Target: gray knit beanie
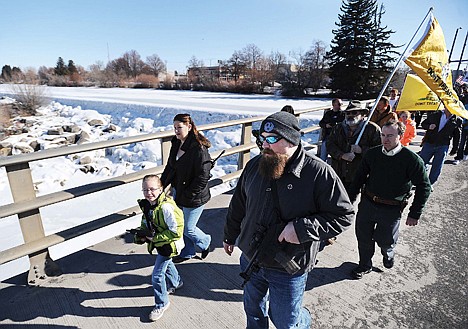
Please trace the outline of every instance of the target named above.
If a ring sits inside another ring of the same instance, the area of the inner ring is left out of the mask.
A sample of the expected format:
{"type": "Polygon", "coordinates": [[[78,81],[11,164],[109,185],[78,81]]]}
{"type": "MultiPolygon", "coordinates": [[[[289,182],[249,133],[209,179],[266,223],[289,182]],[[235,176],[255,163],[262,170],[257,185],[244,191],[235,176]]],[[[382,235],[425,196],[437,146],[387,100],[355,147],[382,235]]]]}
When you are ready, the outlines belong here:
{"type": "Polygon", "coordinates": [[[279,135],[294,145],[299,145],[301,141],[301,135],[298,120],[294,115],[284,111],[280,111],[282,112],[277,112],[269,116],[261,123],[260,132],[275,133],[279,135]]]}

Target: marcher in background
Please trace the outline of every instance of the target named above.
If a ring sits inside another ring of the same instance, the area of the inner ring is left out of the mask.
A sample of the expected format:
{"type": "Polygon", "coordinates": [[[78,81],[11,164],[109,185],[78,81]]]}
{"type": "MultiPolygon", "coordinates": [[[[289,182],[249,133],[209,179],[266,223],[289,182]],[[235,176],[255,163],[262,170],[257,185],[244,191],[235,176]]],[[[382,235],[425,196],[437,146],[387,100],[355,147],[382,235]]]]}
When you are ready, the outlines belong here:
{"type": "Polygon", "coordinates": [[[135,234],[134,238],[134,242],[138,244],[147,243],[147,248],[150,255],[155,248],[157,251],[156,259],[152,274],[152,283],[155,300],[155,306],[149,316],[150,321],[155,321],[161,318],[170,305],[168,294],[172,294],[178,289],[182,287],[183,282],[172,260],[183,247],[183,235],[184,223],[182,210],[178,208],[173,199],[165,195],[162,184],[158,176],[154,175],[148,175],[143,178],[142,185],[142,189],[145,199],[137,200],[142,212],[142,219],[139,231],[145,234],[135,234]]]}
{"type": "Polygon", "coordinates": [[[352,203],[357,199],[357,195],[362,191],[355,227],[359,253],[359,265],[352,271],[352,275],[355,279],[359,279],[372,270],[372,260],[375,250],[375,242],[380,247],[383,258],[383,266],[389,269],[394,266],[395,258],[395,248],[397,243],[400,221],[403,210],[407,204],[413,184],[415,188],[415,195],[409,210],[405,225],[412,226],[417,225],[423,209],[431,191],[431,186],[422,160],[418,155],[400,144],[400,139],[404,133],[405,128],[402,122],[392,121],[386,123],[382,128],[382,147],[375,147],[368,150],[363,158],[349,192],[352,203]]]}
{"type": "Polygon", "coordinates": [[[441,172],[443,164],[448,153],[451,141],[454,143],[449,155],[455,155],[458,149],[460,138],[460,132],[462,120],[456,116],[451,114],[448,109],[444,107],[443,111],[437,111],[431,114],[422,122],[422,126],[426,131],[422,148],[419,154],[424,161],[427,167],[432,160],[432,165],[430,171],[429,178],[432,185],[435,184],[441,172]]]}
{"type": "Polygon", "coordinates": [[[363,155],[370,147],[380,145],[380,129],[375,123],[371,122],[364,126],[365,122],[364,117],[367,113],[367,109],[362,107],[361,101],[352,100],[344,111],[345,116],[345,120],[334,127],[327,141],[327,148],[332,160],[332,167],[343,182],[347,190],[354,178],[355,173],[359,165],[363,155]],[[358,145],[354,145],[362,129],[365,129],[358,145]]]}
{"type": "MultiPolygon", "coordinates": [[[[262,148],[263,150],[262,143],[259,139],[260,130],[252,130],[252,134],[255,138],[256,139],[256,143],[261,152],[262,148]]],[[[291,114],[295,115],[295,112],[292,106],[290,105],[286,105],[280,110],[283,112],[287,112],[291,114]]]]}
{"type": "Polygon", "coordinates": [[[461,137],[456,156],[454,160],[460,162],[458,161],[464,160],[468,160],[468,120],[464,118],[462,122],[461,137]]]}
{"type": "MultiPolygon", "coordinates": [[[[462,160],[468,160],[468,119],[464,118],[462,122],[461,137],[461,138],[457,153],[455,160],[461,161],[462,160]]],[[[461,90],[459,96],[460,101],[464,104],[465,108],[468,109],[468,89],[467,85],[462,85],[461,90]]]]}
{"type": "Polygon", "coordinates": [[[343,121],[345,117],[344,113],[341,109],[342,103],[341,99],[335,97],[332,101],[332,109],[325,112],[319,124],[322,129],[322,140],[320,152],[320,158],[326,162],[328,156],[326,143],[329,136],[332,130],[332,128],[343,121]]]}
{"type": "Polygon", "coordinates": [[[161,179],[165,187],[172,185],[176,203],[183,210],[184,216],[184,238],[185,246],[180,255],[174,258],[174,262],[178,263],[187,260],[196,256],[196,248],[200,249],[202,259],[206,258],[210,251],[211,236],[203,232],[197,225],[205,204],[209,201],[211,197],[208,185],[211,167],[211,159],[208,149],[211,145],[208,139],[198,132],[195,124],[189,114],[177,114],[173,119],[175,135],[171,142],[171,148],[167,164],[162,174],[161,179]]]}
{"type": "Polygon", "coordinates": [[[401,121],[405,126],[405,131],[403,136],[401,140],[401,144],[404,146],[408,146],[413,140],[416,136],[416,126],[413,120],[411,119],[409,111],[399,111],[401,112],[397,112],[399,116],[399,121],[401,121]]]}
{"type": "Polygon", "coordinates": [[[427,111],[415,111],[414,114],[414,119],[416,126],[416,128],[419,128],[421,125],[421,123],[423,115],[427,113],[427,111]]]}
{"type": "Polygon", "coordinates": [[[392,111],[396,111],[396,110],[398,103],[399,97],[399,93],[398,89],[394,88],[390,91],[390,93],[389,104],[392,111]]]}
{"type": "Polygon", "coordinates": [[[300,143],[301,135],[297,118],[287,112],[277,112],[266,118],[261,125],[259,138],[263,143],[263,152],[248,162],[240,178],[230,203],[224,230],[224,248],[228,256],[232,254],[236,241],[242,252],[240,263],[243,274],[247,273],[249,261],[254,261],[254,268],[244,288],[244,308],[247,319],[247,328],[269,328],[269,317],[276,328],[310,328],[311,319],[309,311],[301,306],[308,273],[314,266],[320,240],[325,240],[341,233],[351,225],[354,215],[354,209],[340,180],[330,167],[316,157],[305,152],[300,143]],[[286,264],[295,264],[295,274],[286,264]]]}
{"type": "Polygon", "coordinates": [[[392,111],[391,107],[390,106],[388,97],[382,96],[378,103],[377,104],[376,108],[370,119],[370,121],[375,123],[380,127],[381,127],[388,121],[392,119],[398,122],[398,118],[396,113],[392,111]]]}
{"type": "Polygon", "coordinates": [[[295,115],[295,112],[292,106],[290,105],[286,105],[280,110],[286,112],[287,112],[291,114],[295,115]]]}

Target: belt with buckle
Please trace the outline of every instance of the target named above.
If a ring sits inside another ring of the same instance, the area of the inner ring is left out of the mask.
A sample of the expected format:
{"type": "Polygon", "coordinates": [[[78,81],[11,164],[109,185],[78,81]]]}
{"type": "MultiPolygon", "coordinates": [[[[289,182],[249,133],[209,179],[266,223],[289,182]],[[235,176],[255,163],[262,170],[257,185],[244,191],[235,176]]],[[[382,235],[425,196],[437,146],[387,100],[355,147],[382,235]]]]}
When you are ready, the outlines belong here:
{"type": "Polygon", "coordinates": [[[384,199],[377,196],[371,192],[367,190],[365,190],[365,195],[372,201],[376,203],[394,206],[401,206],[402,204],[402,202],[395,200],[384,199]]]}

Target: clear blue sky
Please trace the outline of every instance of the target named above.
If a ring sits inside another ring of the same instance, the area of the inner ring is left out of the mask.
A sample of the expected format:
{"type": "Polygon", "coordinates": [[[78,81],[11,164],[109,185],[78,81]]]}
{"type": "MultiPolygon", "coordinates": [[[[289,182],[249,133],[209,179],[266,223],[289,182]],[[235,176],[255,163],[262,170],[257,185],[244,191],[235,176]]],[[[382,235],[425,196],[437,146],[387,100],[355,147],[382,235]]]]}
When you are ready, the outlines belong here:
{"type": "MultiPolygon", "coordinates": [[[[45,66],[54,67],[60,55],[67,63],[70,58],[77,64],[87,68],[98,60],[106,64],[109,56],[111,60],[120,57],[124,52],[135,49],[145,61],[147,56],[157,54],[166,62],[169,70],[185,71],[191,57],[195,56],[207,65],[215,65],[218,59],[227,60],[236,50],[240,50],[249,44],[256,44],[266,55],[278,50],[286,55],[292,51],[307,51],[315,40],[322,40],[328,47],[333,37],[332,33],[340,12],[341,0],[226,0],[126,0],[1,0],[0,39],[0,67],[6,64],[20,68],[45,66]]],[[[396,32],[390,39],[395,44],[407,44],[431,6],[444,32],[448,50],[450,50],[456,29],[460,27],[452,58],[459,58],[468,27],[466,16],[468,12],[468,0],[381,0],[386,9],[383,23],[396,32]]],[[[463,57],[468,58],[468,48],[463,57]]]]}

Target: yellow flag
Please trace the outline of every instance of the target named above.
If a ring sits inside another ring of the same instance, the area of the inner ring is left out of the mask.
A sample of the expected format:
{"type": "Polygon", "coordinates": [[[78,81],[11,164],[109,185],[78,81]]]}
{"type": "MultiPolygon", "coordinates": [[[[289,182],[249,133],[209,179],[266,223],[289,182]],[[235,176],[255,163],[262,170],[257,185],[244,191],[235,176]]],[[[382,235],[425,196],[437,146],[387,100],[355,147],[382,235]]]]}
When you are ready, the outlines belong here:
{"type": "Polygon", "coordinates": [[[412,69],[437,96],[451,113],[468,119],[468,112],[458,98],[457,94],[452,88],[452,79],[443,31],[435,17],[431,14],[426,30],[420,41],[416,44],[413,52],[405,59],[405,63],[412,69]]]}
{"type": "Polygon", "coordinates": [[[426,84],[417,75],[411,74],[407,74],[403,88],[400,96],[398,102],[397,106],[396,111],[433,111],[439,109],[440,102],[436,94],[428,88],[426,84]]]}

